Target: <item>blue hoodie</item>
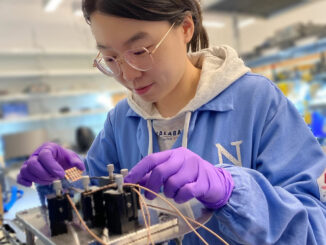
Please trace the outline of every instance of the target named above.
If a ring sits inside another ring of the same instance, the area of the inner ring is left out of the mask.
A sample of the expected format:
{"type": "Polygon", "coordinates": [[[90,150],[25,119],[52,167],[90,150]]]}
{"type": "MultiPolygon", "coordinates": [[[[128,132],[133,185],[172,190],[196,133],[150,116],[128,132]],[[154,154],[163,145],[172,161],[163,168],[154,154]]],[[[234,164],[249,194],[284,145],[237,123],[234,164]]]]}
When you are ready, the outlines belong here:
{"type": "MultiPolygon", "coordinates": [[[[326,244],[326,157],[317,141],[295,108],[272,82],[260,75],[252,74],[238,57],[234,50],[226,46],[207,49],[191,55],[191,62],[202,70],[196,97],[177,114],[186,113],[183,131],[174,143],[173,148],[184,146],[211,163],[227,169],[233,177],[235,187],[228,203],[214,213],[211,219],[206,225],[220,235],[230,244],[303,244],[316,245],[326,244]]],[[[86,158],[87,167],[91,176],[100,176],[107,175],[106,165],[113,162],[117,170],[124,168],[130,169],[148,154],[160,151],[158,141],[152,126],[152,121],[162,119],[153,106],[132,95],[131,95],[109,112],[102,131],[98,134],[86,158]]],[[[185,236],[183,244],[202,244],[194,233],[185,236]]],[[[220,244],[220,242],[206,231],[199,229],[201,235],[211,244],[220,244]]]]}

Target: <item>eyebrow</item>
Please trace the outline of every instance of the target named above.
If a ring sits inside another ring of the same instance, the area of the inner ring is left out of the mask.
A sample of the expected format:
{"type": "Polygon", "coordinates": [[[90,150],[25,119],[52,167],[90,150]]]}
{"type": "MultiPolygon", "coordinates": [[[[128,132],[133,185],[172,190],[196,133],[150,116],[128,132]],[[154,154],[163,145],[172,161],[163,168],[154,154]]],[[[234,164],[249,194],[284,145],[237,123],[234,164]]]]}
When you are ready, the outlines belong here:
{"type": "MultiPolygon", "coordinates": [[[[145,32],[139,32],[137,33],[130,38],[125,42],[124,42],[123,46],[127,46],[139,40],[144,39],[150,36],[149,35],[149,34],[145,32]]],[[[111,49],[111,47],[103,45],[98,43],[97,46],[98,49],[111,49]]]]}

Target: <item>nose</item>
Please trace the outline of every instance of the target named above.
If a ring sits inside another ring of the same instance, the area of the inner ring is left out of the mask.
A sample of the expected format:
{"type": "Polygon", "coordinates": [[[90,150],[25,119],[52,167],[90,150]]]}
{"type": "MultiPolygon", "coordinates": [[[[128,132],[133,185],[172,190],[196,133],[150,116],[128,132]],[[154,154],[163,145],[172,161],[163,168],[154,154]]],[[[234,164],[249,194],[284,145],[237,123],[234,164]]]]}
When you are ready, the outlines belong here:
{"type": "Polygon", "coordinates": [[[123,79],[127,81],[132,82],[136,79],[140,77],[141,77],[142,73],[141,71],[137,70],[132,67],[126,62],[121,62],[120,65],[122,75],[123,79]]]}

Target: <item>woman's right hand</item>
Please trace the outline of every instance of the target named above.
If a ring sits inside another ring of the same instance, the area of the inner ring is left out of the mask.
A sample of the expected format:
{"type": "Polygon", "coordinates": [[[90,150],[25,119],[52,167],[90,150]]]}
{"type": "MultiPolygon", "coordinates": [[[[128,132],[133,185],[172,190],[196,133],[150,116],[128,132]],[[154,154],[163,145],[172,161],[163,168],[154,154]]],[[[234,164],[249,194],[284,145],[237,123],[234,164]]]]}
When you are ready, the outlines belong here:
{"type": "Polygon", "coordinates": [[[65,170],[75,167],[84,172],[85,167],[83,162],[76,153],[68,149],[66,149],[55,143],[50,142],[44,144],[37,149],[24,163],[17,178],[17,182],[22,185],[27,186],[31,186],[33,182],[44,185],[52,183],[55,180],[64,178],[65,174],[65,170]]]}

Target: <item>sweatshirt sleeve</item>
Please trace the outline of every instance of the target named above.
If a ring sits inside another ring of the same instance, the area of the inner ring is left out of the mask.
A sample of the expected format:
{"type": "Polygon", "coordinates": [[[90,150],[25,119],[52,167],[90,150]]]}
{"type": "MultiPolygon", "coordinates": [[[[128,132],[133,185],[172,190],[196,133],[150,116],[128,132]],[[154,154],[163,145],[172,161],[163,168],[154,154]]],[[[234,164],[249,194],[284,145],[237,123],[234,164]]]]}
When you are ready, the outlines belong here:
{"type": "Polygon", "coordinates": [[[264,126],[260,133],[258,145],[257,155],[252,164],[253,169],[228,165],[223,165],[232,175],[235,184],[235,188],[227,205],[217,211],[215,216],[219,222],[219,230],[227,237],[232,238],[235,243],[240,244],[306,244],[315,245],[326,244],[326,205],[320,194],[320,189],[316,180],[325,174],[326,164],[326,157],[317,141],[295,108],[281,93],[277,88],[272,88],[272,94],[273,100],[269,115],[264,122],[264,126]]]}
{"type": "Polygon", "coordinates": [[[116,168],[120,169],[118,161],[116,145],[115,140],[112,123],[113,118],[114,114],[114,109],[109,112],[103,128],[100,132],[96,137],[90,148],[84,161],[88,172],[90,176],[108,176],[107,168],[107,164],[114,164],[116,168]]]}

